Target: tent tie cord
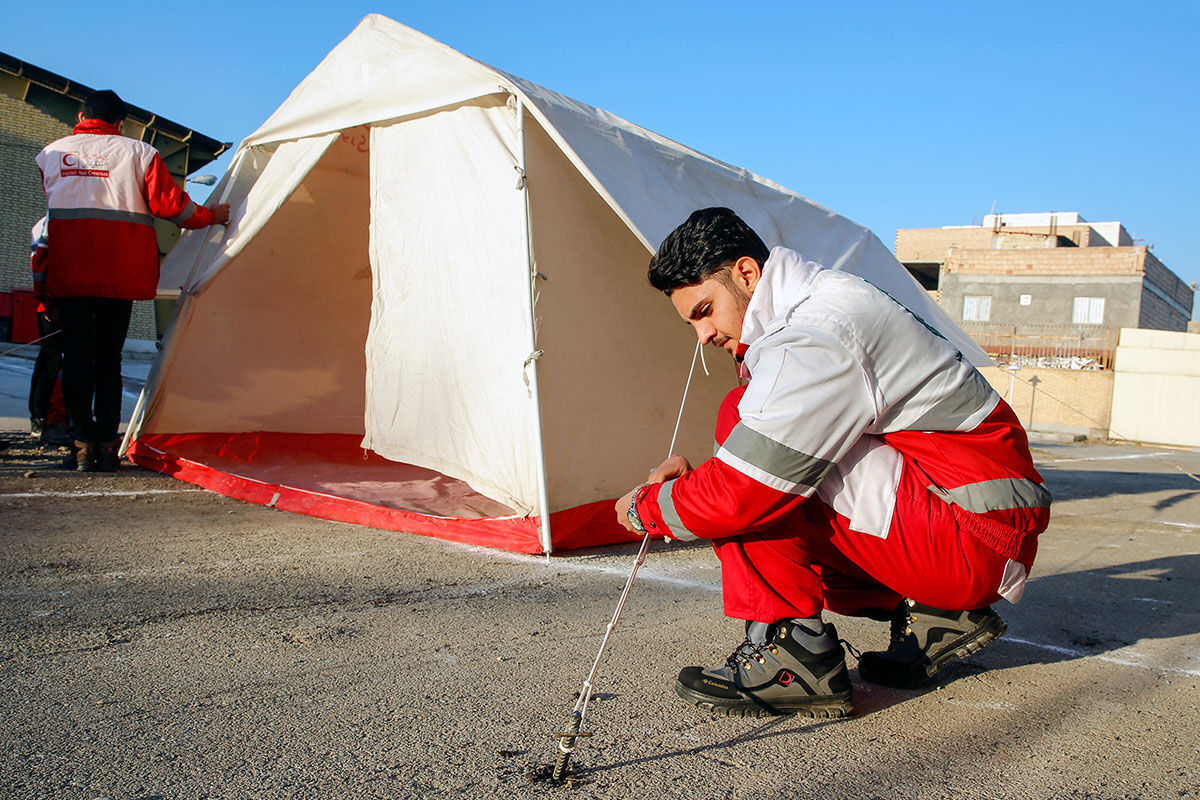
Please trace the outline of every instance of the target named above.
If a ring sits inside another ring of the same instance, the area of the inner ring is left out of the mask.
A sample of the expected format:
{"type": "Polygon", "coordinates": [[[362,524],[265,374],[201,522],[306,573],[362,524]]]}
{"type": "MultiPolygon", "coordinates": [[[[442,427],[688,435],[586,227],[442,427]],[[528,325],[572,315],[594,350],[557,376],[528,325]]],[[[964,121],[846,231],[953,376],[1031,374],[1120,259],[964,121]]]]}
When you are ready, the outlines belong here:
{"type": "Polygon", "coordinates": [[[524,362],[522,367],[523,375],[523,380],[530,398],[532,399],[532,392],[531,385],[528,374],[528,368],[533,362],[541,358],[544,354],[543,350],[538,349],[531,352],[524,362]]]}
{"type": "Polygon", "coordinates": [[[527,182],[526,172],[520,165],[514,165],[514,170],[517,172],[518,178],[514,189],[521,190],[525,189],[527,182]]]}

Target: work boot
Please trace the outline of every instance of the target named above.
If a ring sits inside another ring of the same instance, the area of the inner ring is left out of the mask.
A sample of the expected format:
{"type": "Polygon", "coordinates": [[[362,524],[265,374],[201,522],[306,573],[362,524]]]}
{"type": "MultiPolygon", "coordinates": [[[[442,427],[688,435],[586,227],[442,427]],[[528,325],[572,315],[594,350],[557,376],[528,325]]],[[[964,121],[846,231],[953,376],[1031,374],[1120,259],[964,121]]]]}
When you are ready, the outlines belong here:
{"type": "Polygon", "coordinates": [[[943,611],[905,599],[894,611],[891,620],[891,641],[887,651],[862,653],[858,665],[860,676],[867,681],[895,688],[909,689],[917,687],[932,677],[948,663],[978,651],[1002,635],[1007,629],[1006,623],[989,607],[966,611],[943,611]]]}
{"type": "Polygon", "coordinates": [[[70,447],[70,451],[63,459],[63,466],[68,469],[72,469],[79,472],[95,472],[98,466],[97,461],[98,456],[96,445],[80,441],[74,441],[70,447]]]}
{"type": "Polygon", "coordinates": [[[717,715],[751,717],[791,714],[829,718],[846,716],[852,711],[852,693],[842,648],[833,625],[812,620],[786,620],[773,624],[748,622],[746,639],[729,657],[722,667],[687,667],[681,671],[675,687],[676,694],[685,701],[717,715]]]}
{"type": "Polygon", "coordinates": [[[97,445],[97,470],[101,472],[113,473],[118,471],[120,459],[119,454],[120,439],[97,445]]]}

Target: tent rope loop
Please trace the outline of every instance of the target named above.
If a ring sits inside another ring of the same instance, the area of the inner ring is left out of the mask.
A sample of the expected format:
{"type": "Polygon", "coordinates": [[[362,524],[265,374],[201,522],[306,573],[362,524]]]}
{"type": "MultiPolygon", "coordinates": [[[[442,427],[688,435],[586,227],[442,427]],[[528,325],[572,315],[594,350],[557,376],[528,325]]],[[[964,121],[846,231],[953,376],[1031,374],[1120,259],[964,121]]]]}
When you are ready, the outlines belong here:
{"type": "Polygon", "coordinates": [[[535,361],[539,359],[544,355],[544,351],[539,349],[532,352],[523,363],[523,380],[530,398],[532,399],[532,393],[531,386],[528,374],[528,367],[535,361]]]}
{"type": "Polygon", "coordinates": [[[520,165],[514,165],[514,170],[517,172],[518,176],[517,182],[515,188],[518,190],[525,190],[527,181],[525,171],[520,165]]]}

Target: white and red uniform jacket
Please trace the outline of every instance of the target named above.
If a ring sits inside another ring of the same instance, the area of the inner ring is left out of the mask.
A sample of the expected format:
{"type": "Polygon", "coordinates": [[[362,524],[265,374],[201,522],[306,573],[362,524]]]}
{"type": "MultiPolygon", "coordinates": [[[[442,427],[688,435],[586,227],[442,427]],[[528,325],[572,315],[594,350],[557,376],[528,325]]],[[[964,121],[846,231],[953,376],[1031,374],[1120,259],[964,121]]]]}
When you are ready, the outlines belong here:
{"type": "Polygon", "coordinates": [[[902,468],[920,468],[928,479],[928,491],[950,504],[961,526],[997,552],[1015,560],[1025,538],[1046,529],[1051,497],[1033,466],[1026,435],[1011,409],[950,343],[896,301],[858,277],[803,260],[799,253],[781,247],[773,249],[746,312],[741,337],[743,376],[751,379],[738,406],[740,420],[711,459],[675,480],[642,488],[635,509],[649,530],[679,539],[727,537],[771,527],[814,495],[850,521],[850,529],[886,538],[891,525],[902,468]]]}
{"type": "Polygon", "coordinates": [[[117,126],[95,119],[87,119],[75,126],[73,134],[48,144],[37,156],[48,204],[48,233],[55,243],[46,261],[45,293],[52,297],[101,297],[136,300],[151,299],[156,295],[159,265],[157,239],[152,219],[159,216],[185,228],[203,228],[215,221],[212,210],[196,205],[176,184],[157,150],[149,144],[119,135],[117,126]]]}

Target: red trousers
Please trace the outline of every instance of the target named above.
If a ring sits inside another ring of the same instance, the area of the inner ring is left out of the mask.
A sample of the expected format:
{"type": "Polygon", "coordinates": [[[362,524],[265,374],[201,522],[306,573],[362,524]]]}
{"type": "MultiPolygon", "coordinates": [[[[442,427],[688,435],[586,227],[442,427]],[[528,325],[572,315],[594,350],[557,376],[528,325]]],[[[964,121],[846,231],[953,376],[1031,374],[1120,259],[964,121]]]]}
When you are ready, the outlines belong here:
{"type": "MultiPolygon", "coordinates": [[[[992,550],[959,525],[950,506],[927,490],[930,482],[918,465],[905,457],[891,526],[886,538],[850,530],[849,521],[813,496],[782,522],[764,531],[715,540],[713,545],[721,562],[725,614],[733,618],[771,623],[787,618],[816,616],[824,609],[846,615],[886,618],[904,597],[944,610],[967,610],[996,603],[1010,560],[992,550]]],[[[737,403],[743,390],[735,390],[724,402],[718,422],[717,440],[722,442],[737,421],[737,403]]],[[[1029,569],[1036,553],[1037,536],[1029,536],[1017,562],[1029,569]]]]}

